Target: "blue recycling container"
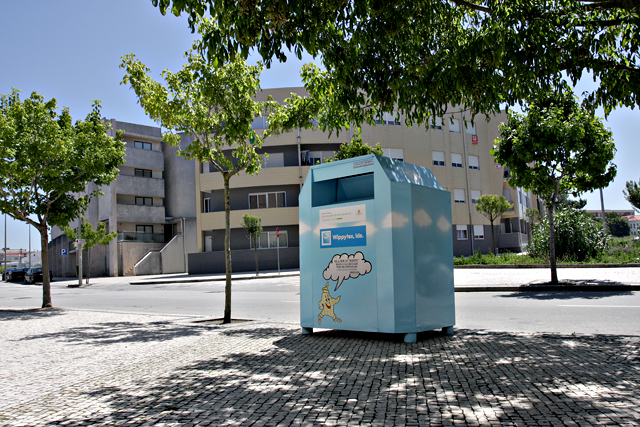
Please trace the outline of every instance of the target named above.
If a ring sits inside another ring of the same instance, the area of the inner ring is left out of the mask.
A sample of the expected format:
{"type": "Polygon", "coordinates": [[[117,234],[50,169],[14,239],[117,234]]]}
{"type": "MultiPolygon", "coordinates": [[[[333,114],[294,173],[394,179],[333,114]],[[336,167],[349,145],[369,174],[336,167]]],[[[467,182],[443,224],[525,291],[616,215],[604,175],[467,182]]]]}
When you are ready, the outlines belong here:
{"type": "Polygon", "coordinates": [[[304,333],[308,334],[319,328],[404,334],[405,342],[416,342],[418,332],[442,328],[445,333],[452,334],[455,321],[451,203],[450,193],[441,187],[429,169],[378,155],[368,155],[311,167],[301,191],[299,201],[300,229],[300,282],[301,326],[304,333]]]}

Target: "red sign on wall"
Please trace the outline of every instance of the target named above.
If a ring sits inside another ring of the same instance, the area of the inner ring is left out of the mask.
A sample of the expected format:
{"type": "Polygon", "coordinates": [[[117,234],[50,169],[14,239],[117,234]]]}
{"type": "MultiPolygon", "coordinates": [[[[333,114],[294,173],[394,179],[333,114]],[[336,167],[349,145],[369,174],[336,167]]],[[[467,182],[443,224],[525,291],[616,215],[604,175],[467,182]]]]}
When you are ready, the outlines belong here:
{"type": "Polygon", "coordinates": [[[473,135],[472,138],[472,144],[478,144],[478,137],[475,135],[473,135]]]}

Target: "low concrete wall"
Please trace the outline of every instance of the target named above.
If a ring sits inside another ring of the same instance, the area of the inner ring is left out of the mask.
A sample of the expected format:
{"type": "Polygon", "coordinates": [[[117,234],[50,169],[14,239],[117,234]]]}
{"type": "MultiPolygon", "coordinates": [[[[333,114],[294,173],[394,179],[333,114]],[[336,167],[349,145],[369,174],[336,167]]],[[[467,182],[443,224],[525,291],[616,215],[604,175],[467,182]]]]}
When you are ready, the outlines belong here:
{"type": "MultiPolygon", "coordinates": [[[[200,274],[221,273],[225,272],[224,251],[194,253],[188,254],[189,274],[200,274]]],[[[249,249],[247,250],[232,250],[232,268],[233,272],[250,272],[255,271],[255,265],[254,250],[249,249]]],[[[280,269],[286,269],[299,268],[299,247],[280,248],[280,269]]],[[[263,250],[258,250],[258,263],[260,271],[277,270],[277,250],[265,249],[263,250]]]]}
{"type": "Polygon", "coordinates": [[[134,266],[134,276],[149,275],[162,274],[162,256],[160,251],[153,251],[148,253],[134,266]]]}
{"type": "Polygon", "coordinates": [[[133,274],[133,266],[150,250],[155,250],[159,251],[164,245],[160,243],[123,242],[118,242],[119,264],[119,275],[122,276],[128,274],[133,274]]]}
{"type": "MultiPolygon", "coordinates": [[[[185,262],[183,240],[182,234],[173,237],[160,252],[161,256],[161,274],[176,273],[185,273],[185,262]]],[[[136,275],[138,275],[137,270],[136,271],[136,275]]]]}

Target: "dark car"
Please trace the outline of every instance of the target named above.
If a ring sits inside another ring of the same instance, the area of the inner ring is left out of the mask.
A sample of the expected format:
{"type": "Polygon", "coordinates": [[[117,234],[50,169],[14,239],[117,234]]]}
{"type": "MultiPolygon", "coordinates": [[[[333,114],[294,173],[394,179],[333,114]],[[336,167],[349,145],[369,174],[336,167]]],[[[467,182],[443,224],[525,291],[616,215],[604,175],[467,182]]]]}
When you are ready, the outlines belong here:
{"type": "Polygon", "coordinates": [[[15,269],[15,268],[11,267],[13,268],[7,268],[2,274],[2,280],[7,281],[8,275],[11,274],[9,273],[15,269]]]}
{"type": "Polygon", "coordinates": [[[29,269],[25,268],[15,268],[10,270],[7,274],[7,281],[17,282],[19,281],[23,281],[25,277],[26,271],[29,269]]]}
{"type": "MultiPolygon", "coordinates": [[[[25,275],[24,279],[25,283],[26,283],[34,284],[38,282],[43,282],[43,278],[42,269],[41,267],[36,267],[38,268],[34,268],[28,269],[25,275]]],[[[49,271],[50,281],[52,280],[52,273],[53,272],[49,271]]]]}

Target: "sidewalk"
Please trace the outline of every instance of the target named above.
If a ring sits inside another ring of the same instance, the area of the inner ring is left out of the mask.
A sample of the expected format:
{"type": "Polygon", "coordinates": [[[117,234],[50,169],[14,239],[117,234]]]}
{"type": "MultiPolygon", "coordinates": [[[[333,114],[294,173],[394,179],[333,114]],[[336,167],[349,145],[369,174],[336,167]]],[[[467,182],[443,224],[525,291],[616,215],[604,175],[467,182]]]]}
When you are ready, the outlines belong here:
{"type": "Polygon", "coordinates": [[[182,426],[345,425],[390,426],[408,425],[581,426],[604,424],[638,426],[640,418],[640,337],[522,334],[457,330],[453,337],[424,332],[416,344],[404,344],[400,336],[327,330],[304,337],[296,324],[249,322],[216,327],[193,322],[194,318],[110,313],[78,310],[1,310],[0,315],[0,375],[4,382],[0,390],[0,426],[66,425],[71,426],[182,426]]]}

